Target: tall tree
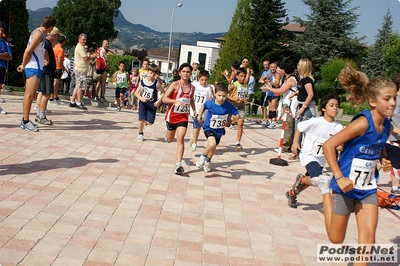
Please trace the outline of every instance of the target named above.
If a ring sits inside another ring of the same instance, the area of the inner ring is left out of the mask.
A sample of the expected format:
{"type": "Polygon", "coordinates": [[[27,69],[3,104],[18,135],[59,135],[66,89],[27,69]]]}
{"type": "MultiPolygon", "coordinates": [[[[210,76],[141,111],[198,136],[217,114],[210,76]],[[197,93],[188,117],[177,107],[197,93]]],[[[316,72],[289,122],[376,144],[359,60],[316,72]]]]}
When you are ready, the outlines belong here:
{"type": "Polygon", "coordinates": [[[121,0],[59,0],[53,10],[54,15],[57,20],[57,26],[63,34],[67,36],[67,46],[76,44],[77,38],[80,33],[84,33],[88,35],[88,45],[91,46],[97,47],[101,46],[102,40],[107,39],[111,41],[117,37],[118,33],[114,28],[113,18],[118,16],[119,12],[118,9],[121,5],[121,0]]]}
{"type": "Polygon", "coordinates": [[[251,9],[250,0],[239,0],[231,22],[230,27],[228,31],[224,36],[224,40],[221,44],[221,50],[220,48],[219,58],[216,62],[213,73],[213,77],[215,80],[222,81],[222,76],[221,72],[225,69],[230,70],[230,65],[233,60],[241,60],[245,55],[251,59],[255,58],[254,56],[252,48],[251,19],[250,21],[251,13],[251,9]]]}
{"type": "Polygon", "coordinates": [[[363,38],[355,38],[356,32],[353,31],[357,25],[358,15],[354,13],[358,7],[350,8],[349,6],[352,0],[301,0],[310,8],[311,13],[306,16],[306,21],[299,17],[295,17],[295,21],[306,28],[305,32],[301,34],[296,34],[296,40],[289,43],[291,48],[300,58],[307,58],[311,60],[316,71],[315,73],[318,78],[320,67],[336,58],[345,58],[356,59],[359,55],[362,48],[360,42],[363,38]]]}
{"type": "Polygon", "coordinates": [[[24,79],[21,73],[15,71],[22,61],[22,56],[24,51],[26,47],[29,36],[28,23],[29,16],[28,12],[26,8],[26,0],[4,0],[0,2],[0,20],[5,23],[5,33],[7,37],[12,39],[11,43],[12,47],[13,59],[9,63],[8,81],[5,83],[15,86],[24,86],[24,79]]]}
{"type": "Polygon", "coordinates": [[[393,78],[398,74],[400,73],[400,37],[399,33],[395,32],[393,32],[389,34],[388,38],[387,43],[383,48],[383,58],[385,62],[386,70],[384,74],[384,76],[389,76],[387,77],[393,78]]]}
{"type": "Polygon", "coordinates": [[[368,49],[368,53],[363,62],[362,70],[370,77],[384,76],[386,73],[387,62],[385,60],[383,54],[383,50],[384,46],[388,43],[390,33],[392,32],[393,21],[391,16],[390,9],[388,9],[385,15],[383,20],[381,29],[379,29],[377,34],[375,37],[375,43],[368,49]]]}
{"type": "Polygon", "coordinates": [[[285,50],[283,45],[287,40],[287,31],[281,28],[288,23],[285,21],[286,15],[286,10],[281,0],[251,0],[251,29],[253,42],[254,56],[255,56],[253,65],[256,70],[262,66],[262,63],[266,58],[272,61],[281,60],[285,50]]]}

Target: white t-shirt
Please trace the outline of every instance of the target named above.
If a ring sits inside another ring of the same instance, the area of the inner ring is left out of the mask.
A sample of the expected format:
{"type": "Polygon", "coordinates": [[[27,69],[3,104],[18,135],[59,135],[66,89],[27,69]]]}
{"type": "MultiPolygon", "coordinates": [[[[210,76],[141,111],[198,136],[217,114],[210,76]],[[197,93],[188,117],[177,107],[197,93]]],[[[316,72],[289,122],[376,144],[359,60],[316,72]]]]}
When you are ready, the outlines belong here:
{"type": "Polygon", "coordinates": [[[316,118],[312,118],[308,120],[298,123],[297,127],[299,131],[305,133],[306,135],[300,154],[300,161],[302,166],[305,166],[311,162],[318,162],[321,167],[325,165],[326,159],[323,153],[322,146],[329,138],[337,133],[343,129],[343,126],[339,123],[335,121],[333,122],[329,122],[323,117],[316,118]]]}
{"type": "MultiPolygon", "coordinates": [[[[197,81],[192,82],[192,84],[195,88],[194,99],[196,111],[196,113],[199,113],[200,110],[202,105],[207,101],[213,98],[213,96],[211,90],[215,91],[214,90],[213,86],[209,84],[205,87],[201,86],[199,82],[197,81]]],[[[193,115],[193,111],[191,108],[190,112],[191,116],[193,115]]],[[[205,113],[203,116],[205,117],[205,113]]]]}

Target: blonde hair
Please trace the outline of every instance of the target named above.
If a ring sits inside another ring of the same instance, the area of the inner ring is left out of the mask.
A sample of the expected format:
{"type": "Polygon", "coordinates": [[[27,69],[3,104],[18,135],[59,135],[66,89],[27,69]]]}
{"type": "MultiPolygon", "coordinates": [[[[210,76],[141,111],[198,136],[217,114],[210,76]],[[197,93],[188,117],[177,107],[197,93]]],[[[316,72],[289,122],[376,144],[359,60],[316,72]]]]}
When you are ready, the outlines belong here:
{"type": "Polygon", "coordinates": [[[396,85],[393,81],[388,78],[384,77],[377,77],[370,80],[365,73],[355,70],[350,63],[347,63],[346,67],[342,69],[338,77],[338,81],[349,94],[348,101],[353,104],[362,104],[371,99],[375,99],[380,93],[381,89],[387,87],[391,87],[397,89],[396,85]]]}
{"type": "Polygon", "coordinates": [[[300,59],[298,64],[298,68],[297,68],[300,79],[302,79],[306,77],[308,77],[312,79],[314,82],[314,79],[312,73],[312,62],[308,59],[300,59]]]}
{"type": "Polygon", "coordinates": [[[139,70],[136,68],[132,68],[131,73],[137,75],[139,74],[139,70]]]}

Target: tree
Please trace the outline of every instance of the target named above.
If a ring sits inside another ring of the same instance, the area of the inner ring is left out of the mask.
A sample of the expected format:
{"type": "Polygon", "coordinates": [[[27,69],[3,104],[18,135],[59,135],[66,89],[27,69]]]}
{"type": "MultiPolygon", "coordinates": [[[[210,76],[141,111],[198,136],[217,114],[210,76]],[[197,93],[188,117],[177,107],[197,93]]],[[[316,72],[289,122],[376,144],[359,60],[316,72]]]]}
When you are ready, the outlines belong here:
{"type": "Polygon", "coordinates": [[[29,38],[28,21],[29,17],[28,12],[26,8],[26,0],[4,0],[0,2],[0,20],[4,22],[5,26],[4,30],[8,38],[12,38],[11,42],[12,46],[13,59],[9,63],[8,81],[5,83],[15,86],[24,86],[24,78],[22,74],[16,71],[16,69],[22,61],[22,56],[26,47],[29,38]]]}
{"type": "Polygon", "coordinates": [[[57,21],[57,26],[63,34],[67,36],[67,46],[75,45],[79,34],[84,33],[88,35],[88,46],[98,47],[101,46],[102,40],[106,39],[110,41],[115,39],[118,35],[118,31],[114,30],[114,25],[113,18],[118,16],[119,12],[118,9],[121,5],[121,0],[59,0],[53,10],[54,15],[57,21]]]}
{"type": "Polygon", "coordinates": [[[286,10],[281,0],[251,0],[251,29],[253,42],[254,58],[255,62],[253,64],[255,70],[262,69],[262,62],[266,59],[273,61],[281,60],[285,50],[283,45],[281,45],[287,41],[287,31],[281,28],[288,23],[285,20],[286,14],[286,10]]]}
{"type": "Polygon", "coordinates": [[[383,56],[383,50],[384,46],[388,43],[389,37],[390,32],[391,34],[393,23],[392,18],[389,8],[384,17],[381,29],[378,30],[378,34],[375,37],[375,43],[368,49],[368,53],[363,62],[362,70],[371,78],[379,76],[384,76],[386,73],[386,67],[387,63],[383,56]]]}
{"type": "Polygon", "coordinates": [[[389,34],[387,43],[383,48],[383,58],[385,62],[386,66],[386,70],[384,74],[384,76],[389,76],[387,77],[393,78],[398,74],[400,73],[400,35],[397,33],[392,33],[390,34],[389,34]]]}
{"type": "Polygon", "coordinates": [[[213,80],[222,81],[222,76],[221,72],[225,69],[230,70],[230,65],[233,60],[241,60],[245,55],[251,59],[255,58],[254,57],[252,46],[251,22],[250,18],[251,14],[251,9],[250,0],[239,0],[231,23],[228,32],[224,36],[224,41],[221,45],[219,56],[220,56],[215,65],[212,78],[213,80]]]}
{"type": "Polygon", "coordinates": [[[362,49],[360,42],[363,38],[354,38],[355,34],[354,30],[357,25],[358,15],[354,13],[358,7],[348,8],[352,0],[302,0],[306,5],[310,7],[311,13],[306,15],[307,21],[297,17],[293,20],[306,28],[305,32],[301,34],[296,34],[296,40],[290,42],[290,49],[301,58],[307,58],[312,60],[315,70],[315,76],[319,78],[319,74],[320,67],[336,58],[342,58],[357,59],[362,49]]]}

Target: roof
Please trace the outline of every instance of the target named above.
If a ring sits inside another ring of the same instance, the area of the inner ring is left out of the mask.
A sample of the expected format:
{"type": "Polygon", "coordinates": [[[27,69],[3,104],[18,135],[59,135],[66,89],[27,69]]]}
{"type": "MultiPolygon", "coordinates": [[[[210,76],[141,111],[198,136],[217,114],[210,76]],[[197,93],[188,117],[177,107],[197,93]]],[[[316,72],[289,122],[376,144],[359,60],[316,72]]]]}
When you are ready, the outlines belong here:
{"type": "Polygon", "coordinates": [[[284,29],[291,32],[300,33],[302,33],[307,29],[299,24],[291,23],[288,24],[282,27],[284,29]]]}
{"type": "MultiPolygon", "coordinates": [[[[148,58],[149,57],[154,56],[152,57],[168,58],[168,48],[155,48],[157,49],[152,49],[147,51],[148,58]]],[[[178,51],[180,50],[175,49],[171,49],[170,58],[173,59],[177,59],[178,57],[178,51]]]]}

